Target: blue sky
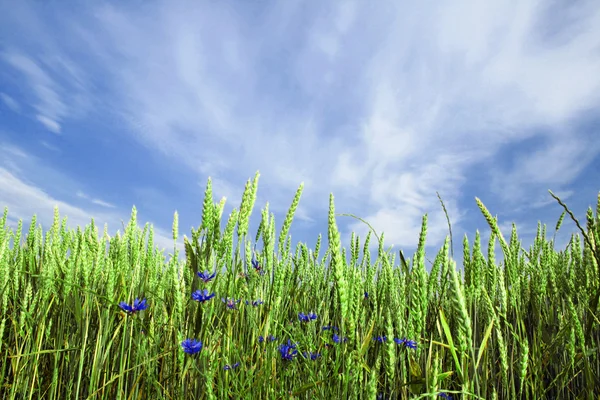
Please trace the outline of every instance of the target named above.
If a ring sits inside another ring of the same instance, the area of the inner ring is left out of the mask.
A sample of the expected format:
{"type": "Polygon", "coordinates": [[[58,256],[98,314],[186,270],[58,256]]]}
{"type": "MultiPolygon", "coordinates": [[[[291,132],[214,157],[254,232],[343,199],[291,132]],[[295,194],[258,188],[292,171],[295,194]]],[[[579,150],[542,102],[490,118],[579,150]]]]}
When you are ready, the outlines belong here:
{"type": "MultiPolygon", "coordinates": [[[[0,127],[0,207],[8,206],[11,226],[21,217],[27,224],[34,213],[47,230],[56,204],[72,226],[88,224],[91,218],[114,234],[136,205],[140,224],[152,222],[159,247],[172,251],[171,226],[175,209],[179,214],[180,239],[200,224],[203,194],[208,176],[213,177],[215,201],[227,196],[224,220],[239,204],[246,180],[258,170],[262,174],[250,231],[254,237],[262,209],[268,200],[279,227],[301,181],[306,187],[291,231],[293,242],[305,241],[312,249],[319,233],[327,237],[328,193],[334,192],[337,213],[355,213],[383,232],[387,243],[411,258],[417,244],[422,214],[429,214],[428,257],[431,261],[447,234],[447,224],[435,192],[443,197],[453,225],[455,259],[462,260],[462,238],[466,232],[471,243],[478,228],[486,242],[490,231],[473,198],[477,195],[496,216],[507,239],[514,221],[526,249],[530,245],[539,219],[548,225],[549,237],[562,210],[548,194],[548,188],[563,198],[583,221],[587,207],[595,207],[600,173],[600,10],[595,1],[507,1],[401,2],[305,2],[290,0],[275,2],[154,1],[58,2],[0,0],[0,127]]],[[[346,248],[351,230],[365,238],[365,226],[349,218],[337,219],[346,248]]],[[[576,227],[567,219],[556,243],[562,248],[576,227]]]]}

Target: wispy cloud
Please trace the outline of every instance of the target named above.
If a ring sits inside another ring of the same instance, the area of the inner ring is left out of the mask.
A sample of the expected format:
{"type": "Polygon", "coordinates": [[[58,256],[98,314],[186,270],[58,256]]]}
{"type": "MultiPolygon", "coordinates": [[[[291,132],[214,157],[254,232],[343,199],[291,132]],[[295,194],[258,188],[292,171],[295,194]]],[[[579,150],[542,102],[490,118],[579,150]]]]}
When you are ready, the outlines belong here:
{"type": "Polygon", "coordinates": [[[89,201],[94,204],[99,205],[103,207],[110,208],[115,208],[115,205],[109,203],[99,199],[93,198],[81,191],[78,191],[76,194],[77,197],[82,198],[89,201]]]}
{"type": "MultiPolygon", "coordinates": [[[[518,212],[530,209],[537,209],[545,207],[552,204],[557,204],[556,200],[547,193],[543,193],[545,194],[529,199],[529,204],[518,207],[514,210],[518,212]]],[[[564,191],[552,191],[557,196],[563,201],[568,201],[576,193],[572,190],[568,190],[564,191]]]]}
{"type": "Polygon", "coordinates": [[[44,141],[40,141],[40,144],[44,147],[48,149],[56,152],[60,152],[60,149],[57,147],[48,143],[49,142],[44,141]]]}
{"type": "Polygon", "coordinates": [[[17,52],[5,52],[3,55],[4,61],[19,71],[28,82],[37,99],[34,106],[38,113],[36,117],[46,128],[55,133],[59,133],[60,129],[59,120],[67,115],[67,108],[57,92],[57,88],[54,82],[42,67],[30,58],[17,52]]]}
{"type": "Polygon", "coordinates": [[[16,146],[8,143],[0,143],[0,151],[2,151],[6,156],[7,154],[20,158],[25,159],[29,157],[23,150],[16,146]]]}
{"type": "Polygon", "coordinates": [[[37,115],[37,120],[45,126],[48,130],[57,134],[61,132],[61,127],[59,123],[57,121],[42,115],[37,115]]]}
{"type": "Polygon", "coordinates": [[[0,92],[0,98],[5,105],[12,111],[15,112],[19,112],[20,110],[20,106],[18,102],[13,98],[5,93],[0,92]]]}
{"type": "MultiPolygon", "coordinates": [[[[334,191],[337,212],[351,212],[368,220],[378,232],[385,231],[386,243],[415,248],[423,213],[429,215],[429,245],[440,246],[447,232],[447,222],[435,192],[443,198],[456,232],[473,231],[473,197],[485,193],[508,213],[531,198],[530,207],[543,207],[540,198],[549,189],[574,195],[573,181],[600,153],[596,130],[584,124],[599,120],[600,86],[600,11],[593,0],[577,2],[577,6],[528,0],[520,2],[460,0],[447,5],[428,3],[379,2],[374,6],[351,1],[329,5],[288,1],[272,5],[245,4],[235,8],[212,2],[159,1],[137,5],[98,4],[61,13],[61,24],[38,8],[19,4],[9,27],[22,22],[21,32],[44,32],[44,35],[28,35],[27,48],[3,50],[3,60],[22,74],[34,96],[35,116],[50,130],[58,133],[78,109],[111,126],[105,140],[119,141],[126,135],[144,146],[153,156],[187,170],[203,183],[212,175],[217,195],[239,200],[246,179],[261,170],[260,200],[283,217],[300,182],[306,183],[298,218],[314,225],[311,233],[325,232],[326,213],[328,193],[334,191]],[[53,54],[52,58],[36,58],[33,54],[53,54]],[[59,70],[70,79],[56,79],[59,70]],[[474,172],[481,175],[474,186],[474,172]]],[[[346,241],[353,230],[365,237],[366,227],[349,219],[339,219],[346,241]]]]}

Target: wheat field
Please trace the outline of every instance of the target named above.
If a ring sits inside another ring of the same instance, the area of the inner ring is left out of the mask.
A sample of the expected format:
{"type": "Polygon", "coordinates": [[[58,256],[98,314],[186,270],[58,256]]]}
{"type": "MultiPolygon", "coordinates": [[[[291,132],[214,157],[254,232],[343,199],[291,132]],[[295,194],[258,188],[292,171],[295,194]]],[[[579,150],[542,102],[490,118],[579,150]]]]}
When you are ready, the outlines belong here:
{"type": "Polygon", "coordinates": [[[463,238],[463,265],[458,267],[450,254],[452,231],[430,265],[426,267],[427,214],[423,218],[417,250],[412,258],[385,250],[384,237],[371,230],[363,240],[354,234],[347,248],[342,246],[332,194],[329,205],[327,248],[322,250],[320,235],[314,250],[299,242],[292,250],[290,227],[304,187],[300,185],[278,234],[267,202],[256,234],[247,232],[258,188],[259,173],[247,183],[239,208],[235,208],[221,228],[225,201],[214,202],[210,178],[207,183],[200,226],[183,239],[186,257],[181,262],[175,245],[179,237],[177,212],[173,224],[174,249],[169,261],[154,243],[152,226],[138,227],[135,206],[125,232],[109,238],[106,225],[102,236],[93,221],[83,228],[69,229],[56,208],[52,227],[44,233],[34,215],[26,235],[20,220],[16,232],[7,227],[8,208],[0,221],[0,394],[3,399],[502,399],[597,399],[600,392],[600,315],[598,308],[600,289],[600,193],[596,210],[588,209],[584,230],[564,202],[549,192],[564,209],[554,228],[555,235],[567,214],[576,223],[582,236],[573,235],[566,249],[557,251],[540,223],[532,248],[523,249],[514,225],[508,242],[501,234],[497,221],[478,198],[476,203],[492,231],[489,243],[482,243],[478,231],[472,244],[463,238]],[[372,261],[368,247],[372,241],[378,241],[378,257],[372,261]],[[495,245],[500,245],[505,261],[495,261],[495,245]]]}

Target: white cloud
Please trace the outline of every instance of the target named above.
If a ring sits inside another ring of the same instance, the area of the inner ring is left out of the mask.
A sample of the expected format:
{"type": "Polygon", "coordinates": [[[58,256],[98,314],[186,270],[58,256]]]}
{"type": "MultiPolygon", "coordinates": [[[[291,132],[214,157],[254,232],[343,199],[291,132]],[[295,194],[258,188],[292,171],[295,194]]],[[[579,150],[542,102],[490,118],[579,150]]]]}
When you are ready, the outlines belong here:
{"type": "Polygon", "coordinates": [[[100,205],[100,206],[108,208],[115,208],[115,205],[112,204],[99,199],[93,199],[90,201],[94,204],[100,205]]]}
{"type": "Polygon", "coordinates": [[[19,112],[20,110],[20,106],[18,102],[13,98],[5,93],[0,92],[0,98],[3,102],[11,111],[15,112],[19,112]]]}
{"type": "Polygon", "coordinates": [[[496,192],[503,201],[510,201],[516,198],[527,199],[528,187],[535,185],[544,189],[544,198],[554,201],[548,194],[547,189],[560,192],[569,193],[573,191],[556,190],[556,188],[565,187],[577,177],[586,166],[597,156],[600,149],[600,144],[582,138],[574,132],[570,135],[563,137],[557,135],[551,138],[548,145],[516,157],[514,164],[507,168],[499,168],[491,173],[493,187],[497,188],[496,192]]]}
{"type": "Polygon", "coordinates": [[[37,119],[50,130],[56,133],[60,128],[57,121],[67,115],[67,108],[58,93],[58,87],[43,67],[30,58],[20,53],[19,52],[5,52],[2,56],[3,60],[24,75],[28,82],[37,99],[35,107],[39,113],[37,119]]]}
{"type": "Polygon", "coordinates": [[[6,155],[7,153],[14,156],[21,158],[28,158],[28,155],[22,150],[18,147],[8,143],[4,142],[5,143],[0,143],[0,150],[6,155]]]}
{"type": "Polygon", "coordinates": [[[60,124],[56,122],[56,121],[42,115],[37,115],[37,120],[41,123],[49,130],[54,133],[60,133],[61,129],[61,128],[60,124]]]}
{"type": "MultiPolygon", "coordinates": [[[[536,184],[568,185],[598,153],[598,146],[589,146],[590,136],[568,127],[573,118],[598,103],[599,74],[590,74],[592,69],[600,70],[600,56],[591,54],[592,44],[600,45],[600,26],[584,23],[585,28],[574,40],[571,46],[555,46],[551,43],[537,43],[529,39],[536,25],[541,23],[535,2],[526,2],[516,7],[498,2],[476,5],[465,0],[433,14],[424,9],[414,11],[419,17],[419,27],[403,15],[397,15],[386,41],[380,47],[379,53],[370,63],[372,81],[368,93],[371,115],[353,154],[346,150],[339,156],[336,176],[346,177],[342,182],[356,188],[366,187],[375,210],[365,217],[380,231],[386,232],[387,241],[413,247],[417,242],[421,214],[429,212],[429,244],[439,244],[448,230],[440,208],[436,203],[435,190],[440,191],[445,200],[453,200],[459,195],[471,166],[501,152],[506,143],[517,142],[533,134],[532,129],[546,128],[543,134],[554,144],[523,157],[523,162],[507,173],[495,165],[491,170],[494,188],[508,201],[522,201],[536,184]],[[430,173],[423,175],[417,171],[429,168],[430,173]],[[448,157],[441,162],[439,155],[448,157]],[[572,79],[581,76],[587,80],[572,79]],[[350,158],[355,164],[348,166],[350,158]]],[[[455,204],[449,210],[454,229],[460,226],[461,214],[455,204]]],[[[585,18],[587,22],[598,19],[600,12],[596,9],[585,18]]],[[[358,229],[359,225],[352,225],[349,230],[358,229]]]]}
{"type": "Polygon", "coordinates": [[[53,151],[60,152],[60,149],[57,147],[48,143],[49,142],[44,141],[40,141],[41,145],[48,149],[53,151]]]}
{"type": "Polygon", "coordinates": [[[76,194],[77,197],[82,198],[89,201],[94,204],[99,205],[103,207],[110,208],[116,208],[116,206],[110,203],[104,201],[100,199],[93,198],[81,191],[77,191],[76,194]]]}
{"type": "MultiPolygon", "coordinates": [[[[552,198],[549,193],[544,196],[540,196],[539,200],[534,201],[529,205],[533,208],[540,208],[552,204],[557,204],[557,201],[553,198],[552,198]]],[[[571,190],[566,191],[558,191],[554,193],[557,196],[563,201],[570,199],[575,192],[571,190]]]]}

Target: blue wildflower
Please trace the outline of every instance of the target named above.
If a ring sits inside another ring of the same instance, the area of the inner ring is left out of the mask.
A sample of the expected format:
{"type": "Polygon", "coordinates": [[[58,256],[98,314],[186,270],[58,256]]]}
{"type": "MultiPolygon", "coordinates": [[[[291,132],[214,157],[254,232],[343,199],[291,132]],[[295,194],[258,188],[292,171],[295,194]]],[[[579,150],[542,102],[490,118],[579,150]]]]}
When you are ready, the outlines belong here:
{"type": "MultiPolygon", "coordinates": [[[[267,338],[267,340],[270,342],[272,342],[278,339],[272,335],[269,335],[267,338]]],[[[265,339],[262,335],[258,337],[259,343],[263,343],[265,339]]]]}
{"type": "Polygon", "coordinates": [[[137,297],[134,302],[133,306],[131,306],[124,302],[123,301],[119,303],[119,305],[122,309],[128,313],[132,314],[139,311],[143,310],[147,308],[146,299],[143,299],[141,302],[137,297]]]}
{"type": "MultiPolygon", "coordinates": [[[[332,338],[335,343],[340,343],[342,340],[338,335],[334,333],[332,338]]],[[[343,339],[343,342],[347,342],[349,338],[345,337],[343,339]]]]}
{"type": "Polygon", "coordinates": [[[196,341],[192,339],[185,339],[181,344],[182,347],[184,351],[185,352],[189,354],[193,354],[197,353],[202,349],[203,345],[201,341],[196,341]]]}
{"type": "Polygon", "coordinates": [[[397,344],[401,345],[402,344],[406,347],[413,349],[415,349],[417,348],[417,344],[415,341],[404,338],[400,339],[394,338],[394,340],[397,344]]]}
{"type": "Polygon", "coordinates": [[[293,359],[297,354],[296,346],[295,344],[291,344],[291,342],[288,338],[288,342],[287,344],[283,344],[279,346],[279,351],[283,360],[289,360],[287,361],[293,360],[293,359]]]}
{"type": "Polygon", "coordinates": [[[324,326],[323,325],[322,330],[330,330],[339,331],[338,327],[332,326],[324,326]]]}
{"type": "Polygon", "coordinates": [[[310,322],[310,320],[314,320],[317,319],[317,315],[316,314],[312,312],[307,315],[301,312],[301,313],[298,314],[299,319],[303,322],[310,322]]]}
{"type": "Polygon", "coordinates": [[[253,255],[252,264],[252,265],[255,271],[261,275],[264,275],[265,271],[262,268],[262,267],[257,260],[256,260],[253,255]]]}
{"type": "Polygon", "coordinates": [[[378,336],[372,339],[375,340],[381,343],[383,343],[387,341],[387,337],[385,336],[378,336]]]}
{"type": "Polygon", "coordinates": [[[364,295],[365,299],[368,299],[369,297],[368,291],[367,293],[365,290],[364,295]]]}
{"type": "Polygon", "coordinates": [[[452,400],[452,396],[446,393],[439,393],[438,396],[443,398],[447,400],[452,400]]]}
{"type": "Polygon", "coordinates": [[[249,305],[251,304],[254,308],[255,307],[264,303],[263,301],[259,299],[260,300],[256,300],[251,302],[247,300],[246,299],[246,304],[249,305]]]}
{"type": "Polygon", "coordinates": [[[229,370],[237,368],[240,364],[239,362],[238,362],[234,364],[230,366],[231,365],[225,365],[223,369],[225,370],[229,370]]]}
{"type": "Polygon", "coordinates": [[[233,310],[237,309],[236,304],[240,302],[240,300],[228,299],[222,298],[222,300],[225,304],[226,303],[227,308],[233,310]]]}
{"type": "Polygon", "coordinates": [[[216,272],[212,274],[211,275],[209,271],[206,271],[202,272],[197,272],[198,277],[205,283],[207,283],[211,281],[216,275],[216,272]]]}
{"type": "Polygon", "coordinates": [[[321,354],[319,353],[315,353],[311,352],[309,355],[309,353],[305,351],[303,354],[305,358],[309,358],[314,361],[321,357],[321,354]]]}
{"type": "Polygon", "coordinates": [[[204,291],[197,290],[193,292],[191,296],[193,300],[200,302],[205,302],[209,300],[215,296],[215,294],[213,293],[209,295],[209,293],[207,289],[202,290],[204,291]]]}

